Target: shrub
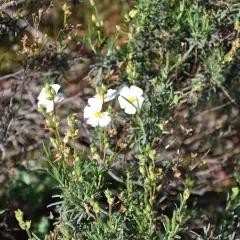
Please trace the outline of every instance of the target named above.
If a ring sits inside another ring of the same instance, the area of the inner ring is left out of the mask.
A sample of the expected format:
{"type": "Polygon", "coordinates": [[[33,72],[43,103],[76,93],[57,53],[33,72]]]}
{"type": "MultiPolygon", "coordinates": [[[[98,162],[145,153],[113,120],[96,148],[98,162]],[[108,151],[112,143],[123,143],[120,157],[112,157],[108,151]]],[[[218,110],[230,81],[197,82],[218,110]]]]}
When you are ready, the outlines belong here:
{"type": "MultiPolygon", "coordinates": [[[[238,54],[240,25],[237,16],[237,1],[229,3],[222,3],[211,1],[169,0],[138,0],[132,10],[125,16],[125,23],[116,28],[129,36],[127,42],[120,46],[115,46],[115,38],[112,42],[104,36],[103,21],[99,18],[96,3],[92,0],[90,2],[94,10],[92,17],[92,30],[87,33],[85,40],[96,54],[96,62],[89,74],[89,81],[96,91],[97,95],[87,101],[89,105],[84,109],[84,118],[91,127],[92,141],[89,151],[78,151],[76,144],[80,133],[74,127],[78,120],[76,113],[68,116],[68,127],[64,136],[60,135],[61,118],[56,111],[48,111],[48,101],[57,102],[57,92],[49,80],[44,89],[45,99],[39,103],[39,110],[46,115],[46,127],[56,136],[50,139],[53,148],[45,148],[50,173],[57,181],[61,194],[53,196],[56,201],[49,206],[55,206],[59,214],[57,218],[55,231],[45,238],[53,239],[54,234],[61,239],[194,239],[240,239],[239,218],[239,192],[236,186],[225,201],[223,212],[208,220],[206,212],[191,201],[191,191],[195,183],[191,176],[191,167],[184,163],[180,153],[176,151],[175,155],[169,162],[161,158],[161,145],[166,134],[170,134],[174,123],[171,113],[179,106],[186,105],[191,109],[200,101],[210,99],[212,95],[221,93],[233,104],[238,104],[229,94],[227,89],[232,80],[239,81],[231,70],[239,63],[238,54]],[[171,195],[166,190],[171,182],[177,181],[182,172],[186,176],[182,180],[183,190],[171,199],[171,195]],[[196,228],[195,219],[201,220],[200,226],[196,228]]],[[[204,153],[194,168],[201,168],[204,164],[204,153]]],[[[235,170],[236,178],[239,170],[235,170]]],[[[66,15],[63,22],[66,24],[66,15]]]]}

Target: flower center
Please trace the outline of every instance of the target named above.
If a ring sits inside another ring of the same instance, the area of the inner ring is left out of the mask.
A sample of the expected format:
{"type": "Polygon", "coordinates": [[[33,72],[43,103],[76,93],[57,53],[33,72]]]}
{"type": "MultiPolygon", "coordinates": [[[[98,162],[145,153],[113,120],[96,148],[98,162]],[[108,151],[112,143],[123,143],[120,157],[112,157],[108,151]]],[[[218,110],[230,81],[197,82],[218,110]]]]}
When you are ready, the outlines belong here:
{"type": "Polygon", "coordinates": [[[95,112],[94,114],[97,118],[101,118],[102,117],[102,113],[100,112],[95,112]]]}
{"type": "Polygon", "coordinates": [[[137,100],[136,99],[135,97],[132,97],[128,98],[128,101],[132,103],[133,103],[137,100]]]}

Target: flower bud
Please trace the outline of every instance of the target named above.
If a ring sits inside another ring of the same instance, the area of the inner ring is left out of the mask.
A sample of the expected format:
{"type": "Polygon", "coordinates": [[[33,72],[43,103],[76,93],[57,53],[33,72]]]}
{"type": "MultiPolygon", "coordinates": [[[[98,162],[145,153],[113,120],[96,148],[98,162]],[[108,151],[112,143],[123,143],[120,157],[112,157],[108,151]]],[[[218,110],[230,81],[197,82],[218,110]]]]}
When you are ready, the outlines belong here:
{"type": "Polygon", "coordinates": [[[44,105],[40,105],[38,108],[39,112],[43,114],[46,114],[46,107],[44,105]]]}
{"type": "Polygon", "coordinates": [[[80,183],[81,182],[82,184],[83,180],[83,177],[81,175],[78,179],[80,183]]]}
{"type": "Polygon", "coordinates": [[[147,177],[144,182],[144,185],[149,187],[150,185],[150,181],[147,177]]]}
{"type": "Polygon", "coordinates": [[[142,175],[146,174],[145,173],[145,169],[144,166],[140,166],[139,170],[142,175]]]}
{"type": "Polygon", "coordinates": [[[157,192],[161,190],[162,186],[163,185],[158,185],[156,189],[157,191],[157,192]]]}
{"type": "Polygon", "coordinates": [[[69,115],[67,119],[68,125],[73,125],[74,121],[73,116],[71,114],[70,117],[69,115]]]}
{"type": "Polygon", "coordinates": [[[120,29],[122,28],[118,25],[116,25],[117,32],[118,31],[122,30],[120,29]]]}
{"type": "Polygon", "coordinates": [[[99,27],[103,26],[102,25],[102,21],[98,21],[97,23],[96,21],[96,26],[99,27]]]}
{"type": "Polygon", "coordinates": [[[188,199],[190,195],[190,193],[189,189],[186,189],[183,194],[183,198],[185,201],[188,200],[188,199]]]}
{"type": "Polygon", "coordinates": [[[135,9],[134,9],[130,11],[129,14],[130,17],[133,18],[135,17],[138,11],[135,9]]]}
{"type": "Polygon", "coordinates": [[[64,155],[65,157],[69,157],[70,155],[70,148],[68,147],[67,146],[64,150],[64,155]]]}
{"type": "Polygon", "coordinates": [[[52,117],[52,121],[55,125],[58,121],[58,120],[56,116],[55,115],[52,117]]]}
{"type": "Polygon", "coordinates": [[[97,21],[97,19],[95,15],[93,13],[92,16],[92,21],[95,22],[97,21]]]}
{"type": "Polygon", "coordinates": [[[72,128],[68,128],[67,131],[67,135],[71,137],[73,135],[74,131],[72,128]]]}
{"type": "Polygon", "coordinates": [[[93,202],[93,200],[90,204],[92,205],[93,209],[93,210],[97,215],[100,211],[100,208],[98,203],[97,202],[93,202]]]}
{"type": "Polygon", "coordinates": [[[47,127],[49,127],[50,128],[52,124],[51,125],[52,121],[48,119],[46,119],[46,123],[47,127]]]}
{"type": "Polygon", "coordinates": [[[129,16],[130,15],[126,14],[124,16],[126,22],[129,22],[130,20],[129,16]]]}
{"type": "Polygon", "coordinates": [[[25,230],[29,230],[31,226],[31,221],[28,221],[24,222],[23,218],[23,214],[21,210],[17,209],[19,210],[15,211],[15,216],[18,222],[21,229],[25,230]]]}
{"type": "Polygon", "coordinates": [[[74,133],[74,136],[72,137],[77,138],[79,137],[79,130],[77,128],[74,133]]]}
{"type": "Polygon", "coordinates": [[[152,172],[149,177],[152,182],[156,180],[156,177],[154,173],[152,172]]]}
{"type": "Polygon", "coordinates": [[[146,208],[147,212],[151,212],[151,206],[148,204],[146,208]]]}
{"type": "Polygon", "coordinates": [[[68,143],[69,140],[69,136],[67,134],[63,139],[64,144],[68,143]]]}
{"type": "Polygon", "coordinates": [[[52,138],[50,138],[50,142],[51,142],[54,148],[57,148],[57,144],[56,139],[52,138]]]}
{"type": "Polygon", "coordinates": [[[95,6],[95,4],[94,0],[90,0],[90,4],[93,6],[95,6]]]}
{"type": "Polygon", "coordinates": [[[108,188],[105,192],[104,192],[106,197],[109,204],[110,205],[112,205],[114,201],[114,197],[113,199],[112,194],[108,188]]]}

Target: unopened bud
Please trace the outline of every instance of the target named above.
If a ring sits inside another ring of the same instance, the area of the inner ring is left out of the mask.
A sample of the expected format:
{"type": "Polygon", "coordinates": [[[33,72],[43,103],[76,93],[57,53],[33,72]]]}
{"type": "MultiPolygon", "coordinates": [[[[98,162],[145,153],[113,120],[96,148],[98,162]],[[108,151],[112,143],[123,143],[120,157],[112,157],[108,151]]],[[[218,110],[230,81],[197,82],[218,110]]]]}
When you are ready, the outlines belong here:
{"type": "Polygon", "coordinates": [[[90,4],[93,6],[95,6],[95,4],[94,0],[90,0],[90,4]]]}
{"type": "Polygon", "coordinates": [[[135,17],[138,11],[135,9],[134,9],[130,11],[129,14],[130,17],[133,18],[135,17]]]}
{"type": "Polygon", "coordinates": [[[65,136],[63,139],[63,141],[65,144],[68,143],[69,139],[69,136],[65,136]]]}
{"type": "Polygon", "coordinates": [[[117,32],[118,31],[122,30],[120,29],[122,28],[118,25],[116,25],[117,32]]]}
{"type": "Polygon", "coordinates": [[[100,208],[98,203],[97,202],[93,202],[93,200],[90,204],[92,205],[93,209],[93,210],[97,215],[100,211],[100,208]]]}
{"type": "Polygon", "coordinates": [[[92,21],[95,22],[97,21],[97,19],[95,15],[93,13],[92,16],[92,21]]]}
{"type": "Polygon", "coordinates": [[[190,196],[190,192],[189,189],[186,189],[183,194],[183,197],[185,201],[188,200],[189,196],[190,196]]]}
{"type": "Polygon", "coordinates": [[[159,185],[159,187],[158,185],[156,189],[157,191],[157,192],[161,190],[162,186],[163,185],[159,185]]]}
{"type": "Polygon", "coordinates": [[[150,212],[151,212],[151,206],[148,204],[146,208],[147,211],[150,212]]]}
{"type": "Polygon", "coordinates": [[[56,139],[52,138],[50,138],[50,142],[51,142],[54,148],[57,148],[57,144],[56,139]]]}
{"type": "Polygon", "coordinates": [[[43,114],[46,114],[46,106],[44,105],[39,104],[41,105],[38,107],[39,112],[43,114]]]}
{"type": "Polygon", "coordinates": [[[84,179],[83,178],[81,175],[78,179],[79,182],[82,183],[84,179]]]}
{"type": "Polygon", "coordinates": [[[79,135],[79,130],[77,128],[74,133],[74,137],[78,137],[79,135]]]}
{"type": "Polygon", "coordinates": [[[46,119],[46,123],[47,127],[51,127],[51,125],[52,125],[50,120],[48,119],[46,119]]]}
{"type": "Polygon", "coordinates": [[[146,174],[145,173],[145,169],[144,166],[140,166],[139,170],[142,175],[146,174]]]}
{"type": "Polygon", "coordinates": [[[58,121],[58,120],[56,116],[55,115],[52,117],[52,121],[55,125],[58,121]]]}

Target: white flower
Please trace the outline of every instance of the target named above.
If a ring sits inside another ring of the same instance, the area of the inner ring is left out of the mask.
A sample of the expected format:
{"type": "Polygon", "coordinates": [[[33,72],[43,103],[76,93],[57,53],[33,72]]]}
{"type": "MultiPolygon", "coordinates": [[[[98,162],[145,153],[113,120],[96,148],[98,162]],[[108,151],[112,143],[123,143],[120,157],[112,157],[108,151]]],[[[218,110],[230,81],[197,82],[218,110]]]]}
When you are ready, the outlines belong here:
{"type": "Polygon", "coordinates": [[[98,95],[93,96],[98,99],[99,99],[103,102],[108,102],[112,100],[116,97],[117,91],[112,89],[109,89],[106,94],[102,95],[96,94],[98,95]]]}
{"type": "Polygon", "coordinates": [[[100,99],[96,98],[89,98],[88,101],[89,106],[86,106],[84,110],[84,118],[87,118],[87,124],[91,125],[93,127],[99,126],[103,127],[108,125],[110,123],[111,119],[108,112],[101,112],[102,108],[102,102],[100,99]]]}
{"type": "Polygon", "coordinates": [[[50,112],[53,111],[54,107],[54,103],[56,103],[61,102],[64,98],[64,97],[63,93],[58,93],[59,89],[60,89],[60,85],[56,84],[53,84],[49,86],[54,90],[55,94],[56,94],[54,99],[53,100],[49,100],[49,93],[47,93],[47,91],[46,87],[42,89],[38,97],[38,107],[43,106],[46,108],[46,112],[50,112]]]}
{"type": "Polygon", "coordinates": [[[143,94],[143,90],[140,88],[136,86],[133,85],[129,88],[125,86],[122,89],[120,92],[120,96],[118,97],[119,103],[121,108],[124,109],[125,113],[130,114],[135,114],[137,110],[137,109],[141,108],[142,105],[144,100],[143,94]]]}

